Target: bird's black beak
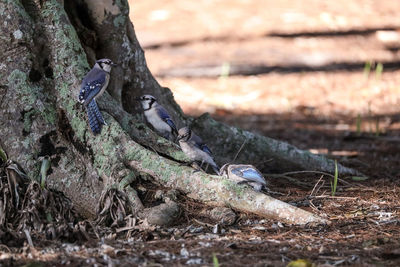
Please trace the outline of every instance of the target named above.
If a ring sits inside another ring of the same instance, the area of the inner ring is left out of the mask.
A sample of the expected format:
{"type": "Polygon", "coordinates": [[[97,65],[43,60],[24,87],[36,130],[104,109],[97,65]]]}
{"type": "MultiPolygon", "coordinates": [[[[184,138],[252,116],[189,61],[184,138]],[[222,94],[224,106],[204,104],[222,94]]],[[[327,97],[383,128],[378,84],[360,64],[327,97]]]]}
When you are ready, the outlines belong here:
{"type": "Polygon", "coordinates": [[[140,97],[136,97],[135,100],[137,101],[141,101],[143,99],[140,97]]]}
{"type": "Polygon", "coordinates": [[[119,66],[120,64],[112,62],[111,61],[111,66],[116,67],[114,66],[119,66]]]}

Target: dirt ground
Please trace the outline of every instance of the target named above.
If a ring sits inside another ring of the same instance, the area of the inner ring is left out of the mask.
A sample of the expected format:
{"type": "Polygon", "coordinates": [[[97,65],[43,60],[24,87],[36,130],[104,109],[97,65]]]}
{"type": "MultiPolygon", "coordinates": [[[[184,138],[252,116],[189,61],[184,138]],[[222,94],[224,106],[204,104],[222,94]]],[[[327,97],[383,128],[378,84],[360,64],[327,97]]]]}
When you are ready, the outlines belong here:
{"type": "Polygon", "coordinates": [[[400,30],[400,1],[353,1],[339,0],[333,1],[303,0],[299,1],[247,0],[227,1],[141,0],[131,2],[131,16],[138,38],[144,49],[149,67],[161,85],[169,87],[186,114],[195,116],[207,111],[218,120],[277,139],[284,140],[301,148],[336,159],[347,166],[355,168],[367,175],[368,179],[360,181],[358,177],[339,177],[336,195],[332,197],[330,175],[311,172],[290,173],[276,178],[265,174],[272,191],[281,192],[274,197],[313,212],[332,221],[328,226],[292,226],[241,212],[233,225],[218,225],[204,213],[212,208],[182,197],[181,203],[185,213],[180,224],[169,229],[142,225],[119,234],[110,233],[104,238],[72,243],[60,240],[34,241],[35,248],[0,245],[0,266],[17,265],[34,262],[40,266],[82,265],[97,266],[172,266],[188,265],[213,266],[213,259],[217,258],[220,266],[286,266],[291,260],[306,259],[318,266],[400,266],[400,260],[400,131],[400,30]]]}

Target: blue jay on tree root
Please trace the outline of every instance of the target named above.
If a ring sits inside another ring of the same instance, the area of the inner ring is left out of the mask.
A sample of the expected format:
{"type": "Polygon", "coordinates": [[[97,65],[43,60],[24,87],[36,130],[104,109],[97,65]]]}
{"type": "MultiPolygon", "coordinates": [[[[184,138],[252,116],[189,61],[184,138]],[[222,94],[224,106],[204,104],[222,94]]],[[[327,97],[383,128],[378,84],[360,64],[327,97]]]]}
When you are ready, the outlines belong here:
{"type": "Polygon", "coordinates": [[[92,131],[95,135],[100,133],[103,125],[107,125],[106,124],[96,102],[96,98],[102,95],[108,85],[110,77],[110,73],[112,66],[117,66],[109,59],[98,59],[93,68],[87,73],[82,82],[78,99],[80,103],[86,107],[90,127],[92,131]]]}
{"type": "Polygon", "coordinates": [[[252,186],[254,190],[259,191],[264,187],[266,187],[267,183],[262,175],[255,167],[251,165],[236,164],[232,164],[226,163],[228,164],[223,165],[220,171],[220,175],[223,175],[236,182],[239,184],[244,183],[248,184],[252,186]]]}
{"type": "Polygon", "coordinates": [[[177,139],[182,150],[192,161],[197,161],[201,162],[201,167],[205,163],[210,164],[216,174],[219,175],[219,168],[215,162],[212,156],[212,152],[199,136],[197,136],[188,126],[183,128],[179,129],[177,139]]]}
{"type": "Polygon", "coordinates": [[[159,104],[154,96],[150,95],[144,95],[137,99],[141,104],[144,111],[144,114],[149,124],[166,139],[170,140],[171,134],[177,135],[177,130],[175,125],[170,116],[164,107],[159,104]]]}

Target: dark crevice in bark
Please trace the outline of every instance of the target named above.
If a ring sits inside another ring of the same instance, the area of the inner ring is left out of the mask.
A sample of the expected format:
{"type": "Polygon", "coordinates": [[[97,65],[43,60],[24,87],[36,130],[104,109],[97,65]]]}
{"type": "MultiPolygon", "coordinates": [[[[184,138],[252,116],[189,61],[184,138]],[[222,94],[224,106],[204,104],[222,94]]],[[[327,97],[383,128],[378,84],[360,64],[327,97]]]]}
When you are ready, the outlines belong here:
{"type": "Polygon", "coordinates": [[[39,139],[39,143],[41,144],[40,150],[37,157],[50,156],[57,154],[57,151],[55,146],[52,142],[51,137],[55,135],[56,135],[56,131],[52,131],[44,135],[39,139]]]}
{"type": "Polygon", "coordinates": [[[97,57],[96,49],[98,50],[99,45],[97,33],[96,33],[94,24],[91,19],[89,12],[89,8],[85,2],[81,0],[75,1],[64,1],[64,7],[69,19],[77,34],[88,59],[89,65],[93,65],[97,57]]]}
{"type": "Polygon", "coordinates": [[[33,68],[32,68],[28,75],[29,78],[31,82],[39,82],[42,78],[42,76],[41,72],[33,68]]]}
{"type": "Polygon", "coordinates": [[[44,58],[42,65],[42,66],[44,70],[45,77],[50,79],[54,79],[53,70],[49,64],[49,62],[48,58],[44,58]]]}
{"type": "MultiPolygon", "coordinates": [[[[34,1],[32,0],[21,0],[21,3],[23,6],[28,15],[35,21],[39,18],[39,13],[40,11],[38,7],[34,1]]],[[[42,2],[41,0],[40,2],[42,2]]]]}
{"type": "Polygon", "coordinates": [[[40,11],[39,7],[42,7],[42,1],[40,1],[39,6],[32,0],[22,0],[21,3],[27,13],[34,22],[33,28],[35,32],[32,36],[33,45],[26,44],[32,52],[33,58],[31,59],[32,65],[31,69],[28,75],[29,78],[32,83],[37,83],[41,82],[43,77],[53,79],[53,70],[49,66],[49,62],[48,56],[50,55],[50,51],[47,45],[49,41],[46,37],[45,32],[44,25],[40,21],[40,11]]]}
{"type": "Polygon", "coordinates": [[[71,143],[80,154],[84,155],[88,153],[89,152],[86,146],[81,142],[75,138],[75,133],[69,122],[64,110],[60,109],[58,113],[58,130],[61,135],[67,142],[67,143],[71,143]]]}
{"type": "MultiPolygon", "coordinates": [[[[19,121],[23,123],[28,121],[32,121],[34,120],[35,110],[32,108],[28,110],[25,110],[25,109],[20,112],[20,117],[19,121]]],[[[26,129],[29,127],[26,127],[26,122],[24,126],[22,129],[22,135],[25,137],[29,135],[30,131],[30,129],[26,129]]]]}

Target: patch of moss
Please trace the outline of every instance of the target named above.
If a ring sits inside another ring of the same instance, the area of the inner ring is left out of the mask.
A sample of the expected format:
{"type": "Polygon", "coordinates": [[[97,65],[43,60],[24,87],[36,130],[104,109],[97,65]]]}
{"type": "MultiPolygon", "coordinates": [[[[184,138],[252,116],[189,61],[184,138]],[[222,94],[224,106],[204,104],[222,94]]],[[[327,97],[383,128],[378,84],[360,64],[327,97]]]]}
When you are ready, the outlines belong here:
{"type": "Polygon", "coordinates": [[[120,27],[124,25],[125,25],[126,21],[126,16],[121,14],[117,16],[116,16],[113,21],[114,26],[116,27],[120,27]]]}
{"type": "Polygon", "coordinates": [[[55,110],[54,106],[48,106],[45,111],[45,112],[42,113],[42,117],[44,118],[46,122],[51,124],[54,125],[55,125],[57,118],[56,110],[55,110]]]}
{"type": "Polygon", "coordinates": [[[70,122],[72,128],[74,129],[75,135],[78,139],[79,140],[82,142],[84,141],[86,131],[87,131],[89,126],[87,124],[86,120],[84,120],[78,117],[73,117],[73,118],[70,122]]]}
{"type": "Polygon", "coordinates": [[[14,93],[15,91],[18,96],[18,99],[20,99],[25,103],[26,107],[27,110],[32,109],[34,104],[36,100],[35,96],[36,94],[31,92],[31,90],[35,91],[36,88],[31,88],[28,84],[27,80],[28,80],[27,74],[19,69],[15,69],[7,78],[8,82],[8,86],[13,89],[14,93]]]}
{"type": "Polygon", "coordinates": [[[7,6],[13,5],[14,7],[21,16],[28,21],[32,20],[31,19],[30,16],[26,13],[25,9],[21,2],[17,0],[6,0],[7,6]]]}
{"type": "Polygon", "coordinates": [[[31,126],[32,122],[32,115],[39,114],[45,121],[54,125],[57,117],[55,108],[46,101],[46,96],[42,93],[42,88],[32,84],[29,81],[28,75],[24,72],[16,68],[7,78],[8,82],[8,86],[17,94],[17,98],[21,100],[21,103],[24,103],[24,110],[28,111],[24,116],[24,130],[28,132],[31,126]]]}
{"type": "Polygon", "coordinates": [[[34,109],[29,111],[24,114],[23,122],[24,126],[24,131],[29,133],[32,125],[32,117],[38,113],[34,109]]]}
{"type": "Polygon", "coordinates": [[[245,196],[244,195],[245,186],[241,185],[239,185],[236,183],[228,179],[224,179],[223,178],[222,183],[229,191],[234,191],[237,196],[241,197],[245,196]]]}

